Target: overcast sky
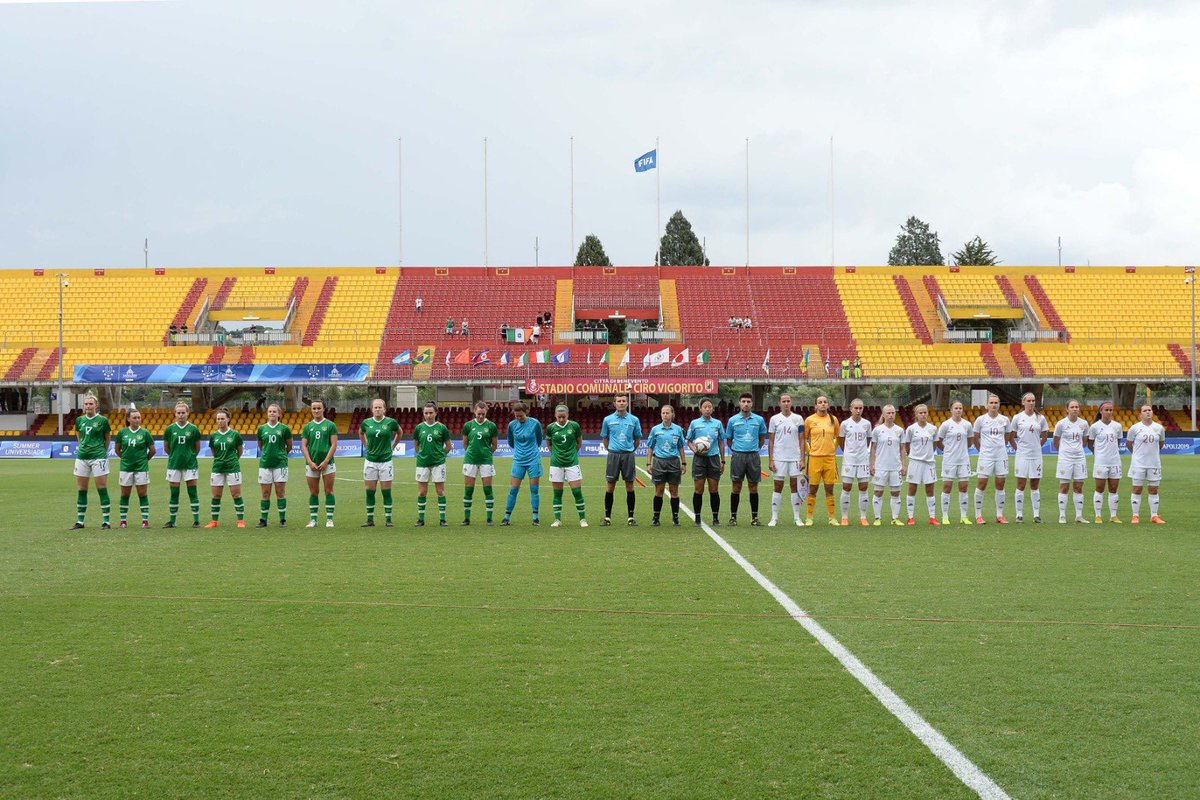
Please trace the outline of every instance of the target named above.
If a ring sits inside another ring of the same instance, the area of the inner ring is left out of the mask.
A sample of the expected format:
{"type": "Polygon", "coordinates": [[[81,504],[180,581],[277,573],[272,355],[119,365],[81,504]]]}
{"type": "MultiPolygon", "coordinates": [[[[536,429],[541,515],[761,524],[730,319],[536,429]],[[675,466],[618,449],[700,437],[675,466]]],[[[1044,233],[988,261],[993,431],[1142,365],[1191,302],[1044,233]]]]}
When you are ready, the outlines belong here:
{"type": "Polygon", "coordinates": [[[979,233],[1007,264],[1054,264],[1060,234],[1065,264],[1176,264],[1200,262],[1200,48],[1200,3],[1073,2],[608,3],[307,3],[275,2],[0,3],[0,267],[141,265],[143,236],[151,240],[151,261],[161,265],[393,265],[398,260],[397,137],[403,137],[404,264],[462,265],[483,263],[483,137],[489,140],[489,263],[532,264],[537,236],[542,264],[570,263],[569,136],[575,136],[576,240],[596,232],[616,264],[650,264],[655,240],[655,173],[634,173],[633,160],[660,140],[662,213],[682,209],[705,240],[712,263],[745,263],[745,139],[750,138],[752,264],[830,263],[830,136],[836,177],[836,261],[840,264],[883,264],[901,222],[916,214],[940,233],[946,252],[979,233]]]}

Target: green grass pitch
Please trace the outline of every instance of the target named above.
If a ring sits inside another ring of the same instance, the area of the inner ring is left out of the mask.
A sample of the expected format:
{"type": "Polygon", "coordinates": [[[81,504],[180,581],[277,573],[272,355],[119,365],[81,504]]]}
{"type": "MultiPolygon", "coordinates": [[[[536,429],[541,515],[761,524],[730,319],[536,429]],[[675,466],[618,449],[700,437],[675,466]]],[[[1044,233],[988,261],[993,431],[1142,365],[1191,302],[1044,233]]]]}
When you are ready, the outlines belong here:
{"type": "MultiPolygon", "coordinates": [[[[602,527],[602,461],[584,460],[590,529],[580,530],[568,491],[562,529],[551,529],[551,490],[542,488],[542,527],[529,526],[528,488],[522,490],[512,528],[483,527],[482,491],[476,491],[475,525],[463,529],[459,462],[450,462],[449,527],[416,529],[412,460],[397,460],[396,528],[364,529],[360,460],[339,460],[338,528],[308,530],[303,471],[291,469],[289,528],[236,530],[228,497],[219,530],[192,530],[185,500],[182,529],[162,530],[167,497],[161,462],[152,471],[152,530],[101,531],[94,490],[85,531],[70,533],[75,497],[70,461],[0,461],[0,797],[736,797],[909,798],[973,796],[962,784],[720,549],[696,527],[649,527],[652,490],[638,489],[639,527],[602,527]]],[[[1054,479],[1043,482],[1044,525],[848,528],[819,526],[767,528],[742,527],[717,530],[1014,798],[1189,798],[1200,796],[1200,514],[1195,501],[1200,459],[1166,457],[1162,526],[1058,526],[1054,479]]],[[[502,514],[508,465],[501,464],[495,498],[502,514]]],[[[207,463],[200,483],[202,521],[208,520],[207,463]]],[[[249,524],[257,518],[257,485],[246,494],[249,524]]],[[[1126,480],[1121,509],[1129,518],[1126,480]]]]}

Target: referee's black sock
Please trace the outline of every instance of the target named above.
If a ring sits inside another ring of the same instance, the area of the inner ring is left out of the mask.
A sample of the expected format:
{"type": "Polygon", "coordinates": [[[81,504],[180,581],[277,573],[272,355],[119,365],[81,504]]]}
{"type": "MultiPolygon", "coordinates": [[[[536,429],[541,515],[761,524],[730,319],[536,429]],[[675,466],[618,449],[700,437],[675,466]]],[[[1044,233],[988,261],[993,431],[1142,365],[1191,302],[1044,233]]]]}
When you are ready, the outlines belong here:
{"type": "Polygon", "coordinates": [[[749,494],[749,500],[752,517],[757,517],[758,513],[758,505],[759,497],[756,491],[749,494]]]}
{"type": "Polygon", "coordinates": [[[605,518],[607,519],[611,518],[611,514],[614,501],[614,492],[610,490],[605,493],[605,518]]]}
{"type": "Polygon", "coordinates": [[[732,493],[730,500],[730,511],[731,517],[736,517],[740,501],[740,493],[732,493]]]}
{"type": "Polygon", "coordinates": [[[656,495],[653,500],[653,515],[656,520],[660,515],[663,503],[663,497],[659,495],[656,495]]]}
{"type": "Polygon", "coordinates": [[[629,518],[633,519],[636,499],[636,493],[633,491],[627,491],[627,505],[629,518]]]}
{"type": "Polygon", "coordinates": [[[676,496],[672,496],[670,500],[670,506],[672,511],[672,515],[674,519],[678,519],[680,507],[680,498],[676,496]]]}
{"type": "Polygon", "coordinates": [[[714,520],[718,519],[719,510],[721,505],[719,492],[710,492],[709,496],[712,515],[714,520]]]}
{"type": "Polygon", "coordinates": [[[693,492],[693,509],[697,518],[701,516],[702,511],[703,493],[699,492],[693,492]]]}

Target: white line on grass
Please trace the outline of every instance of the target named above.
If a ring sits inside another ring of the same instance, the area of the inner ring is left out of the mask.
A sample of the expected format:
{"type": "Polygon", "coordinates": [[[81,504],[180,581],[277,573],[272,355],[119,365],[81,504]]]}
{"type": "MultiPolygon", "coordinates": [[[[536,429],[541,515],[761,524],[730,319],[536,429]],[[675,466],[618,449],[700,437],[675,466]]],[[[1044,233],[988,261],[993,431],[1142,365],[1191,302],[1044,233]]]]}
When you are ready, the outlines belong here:
{"type": "MultiPolygon", "coordinates": [[[[857,657],[707,524],[701,520],[701,526],[708,536],[768,593],[890,712],[967,786],[986,800],[1012,800],[1008,794],[880,679],[857,657]]],[[[680,506],[691,519],[696,520],[695,513],[681,502],[680,506]]],[[[650,474],[639,466],[638,470],[649,478],[650,474]]]]}

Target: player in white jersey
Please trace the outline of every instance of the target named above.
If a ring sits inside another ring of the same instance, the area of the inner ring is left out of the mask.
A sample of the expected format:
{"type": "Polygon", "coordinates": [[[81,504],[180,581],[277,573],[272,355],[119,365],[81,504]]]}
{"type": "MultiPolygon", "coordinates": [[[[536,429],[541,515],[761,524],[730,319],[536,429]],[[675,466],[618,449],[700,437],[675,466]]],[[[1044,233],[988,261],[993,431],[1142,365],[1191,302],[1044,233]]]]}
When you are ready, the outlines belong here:
{"type": "Polygon", "coordinates": [[[905,430],[902,448],[902,454],[906,461],[906,472],[908,487],[906,505],[908,525],[915,525],[915,496],[919,486],[924,486],[929,524],[935,526],[940,524],[936,515],[936,505],[934,497],[934,485],[936,481],[935,462],[935,441],[937,433],[936,427],[928,421],[928,406],[920,403],[915,409],[916,421],[905,430]]]}
{"type": "Polygon", "coordinates": [[[792,413],[792,400],[789,394],[783,393],[779,399],[781,411],[771,417],[768,427],[768,447],[769,469],[773,473],[774,483],[771,518],[767,526],[772,527],[778,525],[778,513],[781,502],[784,480],[788,478],[795,525],[803,526],[801,498],[807,495],[807,486],[799,487],[803,458],[803,444],[802,439],[803,419],[800,415],[792,413]]]}
{"type": "Polygon", "coordinates": [[[951,418],[943,422],[938,429],[935,445],[942,454],[942,477],[943,481],[941,503],[943,525],[950,525],[949,511],[951,499],[951,491],[954,481],[958,482],[960,522],[965,525],[971,525],[972,521],[968,506],[968,481],[971,475],[969,449],[973,433],[972,425],[962,417],[963,405],[960,401],[955,401],[951,407],[951,418]]]}
{"type": "Polygon", "coordinates": [[[850,405],[851,416],[840,423],[838,443],[843,452],[841,506],[842,525],[849,525],[848,515],[850,503],[850,494],[854,482],[858,482],[860,525],[868,526],[867,513],[870,493],[868,485],[870,474],[870,446],[873,427],[870,421],[863,417],[864,405],[863,400],[855,398],[850,405]]]}
{"type": "Polygon", "coordinates": [[[1011,421],[1009,439],[1016,451],[1014,462],[1017,485],[1015,500],[1016,522],[1024,521],[1024,493],[1028,482],[1035,523],[1040,523],[1040,480],[1043,469],[1043,458],[1042,449],[1048,434],[1049,428],[1046,418],[1036,410],[1036,396],[1027,392],[1022,398],[1023,410],[1015,415],[1011,421]]]}
{"type": "Polygon", "coordinates": [[[973,424],[973,444],[979,453],[976,470],[977,482],[974,497],[976,524],[983,524],[984,491],[990,477],[994,477],[997,523],[1007,524],[1004,514],[1005,498],[1005,481],[1008,471],[1007,437],[1010,430],[1010,423],[1007,417],[999,413],[1000,401],[996,394],[988,394],[987,413],[976,418],[973,424]]]}
{"type": "Polygon", "coordinates": [[[900,518],[900,488],[904,472],[904,466],[901,454],[904,432],[903,428],[895,424],[896,409],[890,404],[883,407],[881,423],[872,430],[869,471],[874,477],[875,492],[873,502],[874,526],[881,526],[882,499],[885,486],[890,489],[890,495],[891,525],[901,526],[905,524],[900,518]]]}
{"type": "Polygon", "coordinates": [[[1138,524],[1143,486],[1148,486],[1152,522],[1158,524],[1166,524],[1159,514],[1159,486],[1161,479],[1161,467],[1160,452],[1165,443],[1165,432],[1162,425],[1154,421],[1152,408],[1148,403],[1140,407],[1140,421],[1131,426],[1127,435],[1127,442],[1132,455],[1130,469],[1132,488],[1131,500],[1132,510],[1131,523],[1138,524]]]}
{"type": "Polygon", "coordinates": [[[1113,418],[1114,407],[1111,402],[1106,401],[1100,405],[1098,420],[1093,423],[1088,432],[1088,443],[1094,455],[1093,474],[1095,485],[1093,500],[1096,524],[1101,524],[1105,487],[1108,491],[1108,502],[1110,521],[1117,524],[1123,523],[1119,516],[1119,485],[1122,474],[1120,443],[1124,436],[1123,426],[1113,418]]]}
{"type": "Polygon", "coordinates": [[[1080,403],[1076,400],[1070,400],[1067,405],[1068,416],[1057,423],[1053,433],[1053,443],[1058,456],[1056,476],[1060,482],[1058,500],[1060,524],[1066,524],[1067,493],[1069,488],[1073,489],[1072,496],[1076,522],[1082,524],[1088,523],[1083,514],[1083,482],[1086,476],[1086,454],[1085,445],[1088,435],[1089,426],[1085,419],[1079,417],[1080,403]]]}

